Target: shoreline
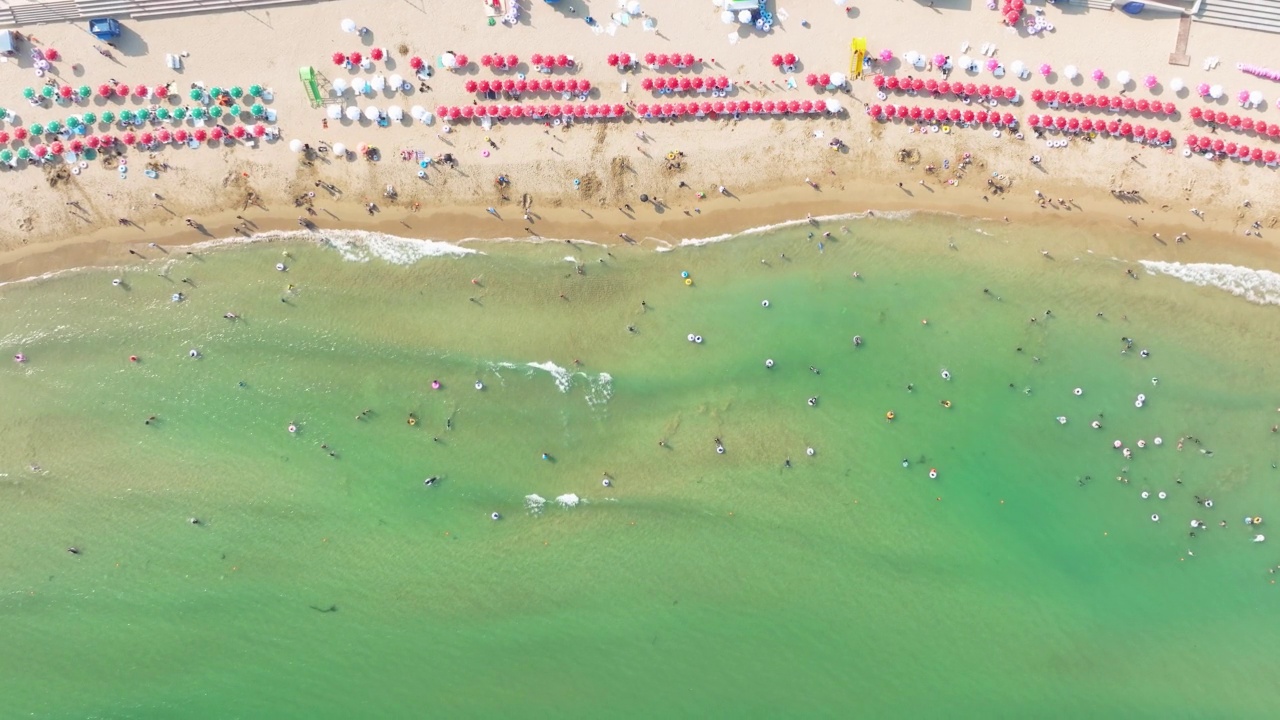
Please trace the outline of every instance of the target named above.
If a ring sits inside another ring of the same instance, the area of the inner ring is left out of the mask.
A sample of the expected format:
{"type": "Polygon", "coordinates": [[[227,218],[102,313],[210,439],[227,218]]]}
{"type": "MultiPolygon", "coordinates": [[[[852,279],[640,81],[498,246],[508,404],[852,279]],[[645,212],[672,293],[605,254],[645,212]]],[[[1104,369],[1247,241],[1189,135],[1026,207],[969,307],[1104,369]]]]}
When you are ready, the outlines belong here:
{"type": "MultiPolygon", "coordinates": [[[[1073,209],[1043,209],[1036,203],[1000,197],[976,206],[963,188],[935,189],[927,206],[895,187],[860,178],[840,189],[782,188],[734,196],[732,207],[709,197],[702,202],[715,203],[700,213],[693,213],[694,202],[683,197],[659,211],[640,205],[633,221],[615,207],[596,212],[618,218],[613,224],[591,215],[585,208],[552,208],[535,217],[535,235],[513,235],[508,229],[520,219],[499,221],[490,218],[484,208],[425,208],[417,213],[396,204],[384,209],[371,221],[325,223],[321,214],[313,231],[296,227],[296,216],[280,211],[242,210],[243,216],[254,223],[251,236],[236,233],[236,210],[226,210],[204,220],[199,233],[174,220],[141,228],[107,227],[59,241],[29,244],[0,253],[0,285],[37,279],[67,270],[130,265],[136,261],[130,250],[146,254],[151,242],[170,250],[193,250],[212,243],[263,242],[263,235],[320,236],[332,231],[370,232],[398,238],[460,245],[489,242],[579,242],[613,246],[625,245],[615,231],[624,229],[638,247],[666,251],[682,246],[702,245],[789,226],[836,219],[944,215],[1013,228],[1064,223],[1114,250],[1131,250],[1154,231],[1169,239],[1182,232],[1192,233],[1188,244],[1152,244],[1144,259],[1226,263],[1280,270],[1275,243],[1264,238],[1241,237],[1224,221],[1202,223],[1203,228],[1191,228],[1167,215],[1172,203],[1144,202],[1136,207],[1118,201],[1107,193],[1088,188],[1074,194],[1047,183],[1048,196],[1071,196],[1073,209]],[[998,215],[972,212],[985,208],[1001,211],[998,215]],[[1131,214],[1140,224],[1126,220],[1131,214]]],[[[337,201],[324,215],[365,213],[358,201],[337,201]]]]}

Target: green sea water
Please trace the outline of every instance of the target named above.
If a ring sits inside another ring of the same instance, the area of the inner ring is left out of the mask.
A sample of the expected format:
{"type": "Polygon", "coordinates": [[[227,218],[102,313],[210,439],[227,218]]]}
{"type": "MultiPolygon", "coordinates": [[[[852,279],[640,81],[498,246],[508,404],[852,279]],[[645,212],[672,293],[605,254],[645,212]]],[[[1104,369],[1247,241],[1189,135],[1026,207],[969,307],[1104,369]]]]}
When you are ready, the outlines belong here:
{"type": "MultiPolygon", "coordinates": [[[[1039,236],[1052,261],[1004,229],[975,233],[976,221],[920,217],[791,227],[668,252],[576,244],[479,244],[477,253],[396,264],[352,244],[276,243],[163,255],[129,268],[82,271],[0,288],[0,351],[26,357],[0,367],[0,612],[5,628],[0,678],[3,717],[67,718],[772,717],[1274,717],[1278,538],[1252,542],[1280,518],[1277,418],[1276,310],[1162,276],[1125,277],[1127,263],[1082,251],[1087,239],[1039,236]]],[[[385,256],[419,246],[387,240],[372,244],[385,256]]]]}

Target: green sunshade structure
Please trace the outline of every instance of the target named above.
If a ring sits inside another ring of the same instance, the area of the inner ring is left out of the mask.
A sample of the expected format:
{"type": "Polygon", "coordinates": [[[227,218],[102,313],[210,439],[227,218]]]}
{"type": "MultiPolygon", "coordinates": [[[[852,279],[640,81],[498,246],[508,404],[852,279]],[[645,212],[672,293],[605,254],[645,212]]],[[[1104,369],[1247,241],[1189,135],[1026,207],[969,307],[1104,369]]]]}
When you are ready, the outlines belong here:
{"type": "Polygon", "coordinates": [[[156,117],[161,120],[168,120],[171,116],[170,109],[161,107],[157,109],[156,113],[156,117]]]}
{"type": "Polygon", "coordinates": [[[53,97],[55,93],[55,89],[51,85],[46,85],[41,88],[41,93],[44,97],[49,98],[53,97]]]}
{"type": "Polygon", "coordinates": [[[26,87],[23,91],[23,97],[29,100],[35,97],[36,93],[34,89],[30,87],[26,87]]]}
{"type": "Polygon", "coordinates": [[[101,122],[108,125],[114,123],[116,116],[113,111],[108,110],[103,112],[101,116],[101,122]]]}
{"type": "Polygon", "coordinates": [[[233,98],[238,99],[242,97],[244,93],[244,89],[239,86],[234,86],[229,89],[229,93],[233,98]]]}
{"type": "Polygon", "coordinates": [[[250,86],[249,90],[249,94],[256,98],[262,96],[264,91],[260,85],[255,84],[250,86]]]}
{"type": "Polygon", "coordinates": [[[201,100],[203,96],[203,91],[199,88],[192,88],[189,94],[190,99],[197,101],[201,100]]]}
{"type": "Polygon", "coordinates": [[[184,119],[187,115],[187,111],[185,107],[177,107],[172,112],[172,116],[175,121],[180,121],[184,119]]]}
{"type": "Polygon", "coordinates": [[[210,107],[208,111],[208,115],[212,118],[216,119],[222,116],[224,109],[220,106],[215,105],[210,107]]]}
{"type": "Polygon", "coordinates": [[[262,117],[265,113],[265,107],[260,103],[255,103],[250,109],[251,114],[255,117],[262,117]]]}
{"type": "Polygon", "coordinates": [[[61,132],[62,128],[62,124],[56,120],[50,120],[46,125],[45,129],[47,133],[54,134],[61,132]]]}
{"type": "Polygon", "coordinates": [[[19,159],[26,160],[30,159],[31,155],[30,149],[26,147],[20,147],[17,152],[17,156],[19,159]]]}
{"type": "Polygon", "coordinates": [[[5,149],[0,151],[0,161],[7,163],[11,162],[14,156],[12,151],[5,149]]]}
{"type": "Polygon", "coordinates": [[[83,123],[87,125],[91,125],[96,122],[97,122],[98,118],[96,114],[92,112],[87,112],[83,114],[82,119],[83,123]]]}
{"type": "Polygon", "coordinates": [[[88,98],[91,94],[91,88],[87,85],[81,85],[77,91],[78,95],[82,98],[88,98]]]}
{"type": "Polygon", "coordinates": [[[32,136],[38,136],[44,134],[44,126],[39,123],[33,123],[28,127],[29,131],[32,136]]]}

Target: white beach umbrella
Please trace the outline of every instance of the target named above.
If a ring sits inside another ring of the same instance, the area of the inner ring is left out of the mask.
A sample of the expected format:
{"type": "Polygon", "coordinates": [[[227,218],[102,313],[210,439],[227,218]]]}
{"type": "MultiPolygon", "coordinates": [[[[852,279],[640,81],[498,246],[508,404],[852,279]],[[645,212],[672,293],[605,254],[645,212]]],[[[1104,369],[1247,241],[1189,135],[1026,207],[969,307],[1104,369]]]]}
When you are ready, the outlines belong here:
{"type": "Polygon", "coordinates": [[[1210,90],[1210,96],[1214,99],[1218,99],[1222,97],[1224,93],[1224,89],[1222,85],[1218,84],[1212,86],[1210,90]]]}
{"type": "Polygon", "coordinates": [[[626,4],[625,8],[628,14],[633,15],[637,15],[641,14],[641,3],[637,0],[630,0],[626,4]]]}
{"type": "Polygon", "coordinates": [[[329,119],[337,120],[341,118],[343,110],[341,106],[336,104],[329,104],[326,109],[326,113],[329,119]]]}
{"type": "Polygon", "coordinates": [[[1127,71],[1123,70],[1116,73],[1115,78],[1119,86],[1123,87],[1128,85],[1132,79],[1130,73],[1127,71]]]}
{"type": "Polygon", "coordinates": [[[289,147],[292,152],[298,153],[303,151],[304,143],[299,139],[295,139],[290,140],[289,147]]]}
{"type": "Polygon", "coordinates": [[[1259,106],[1265,104],[1265,102],[1261,91],[1254,90],[1249,93],[1249,103],[1254,106],[1259,106]]]}
{"type": "Polygon", "coordinates": [[[1079,71],[1077,67],[1073,65],[1067,65],[1063,70],[1064,77],[1069,80],[1073,80],[1079,76],[1079,71]]]}
{"type": "Polygon", "coordinates": [[[833,87],[842,87],[846,84],[847,80],[846,76],[841,73],[830,73],[830,85],[833,87]]]}
{"type": "Polygon", "coordinates": [[[343,19],[340,23],[341,30],[348,33],[354,33],[357,28],[355,21],[351,19],[343,19]]]}
{"type": "Polygon", "coordinates": [[[405,82],[403,77],[398,74],[392,74],[388,80],[389,87],[394,91],[398,91],[401,90],[405,82]]]}
{"type": "Polygon", "coordinates": [[[1026,66],[1024,62],[1020,60],[1017,60],[1010,64],[1010,72],[1016,77],[1021,78],[1026,72],[1026,66]]]}
{"type": "Polygon", "coordinates": [[[740,38],[737,32],[730,32],[727,37],[730,45],[735,45],[739,42],[740,38]]]}
{"type": "Polygon", "coordinates": [[[337,155],[345,155],[347,150],[346,146],[342,143],[336,143],[332,146],[333,152],[337,155]]]}
{"type": "Polygon", "coordinates": [[[456,56],[452,53],[443,53],[440,58],[441,66],[451,69],[457,66],[456,56]]]}
{"type": "Polygon", "coordinates": [[[902,58],[904,62],[911,65],[915,65],[920,58],[920,54],[916,51],[912,50],[903,54],[902,58]]]}
{"type": "Polygon", "coordinates": [[[374,76],[373,76],[369,82],[370,87],[376,92],[381,92],[386,86],[386,79],[383,75],[379,74],[374,76]]]}
{"type": "Polygon", "coordinates": [[[358,121],[361,117],[361,112],[359,107],[353,106],[348,106],[345,111],[346,119],[354,121],[358,121]]]}
{"type": "Polygon", "coordinates": [[[340,95],[346,92],[349,88],[348,82],[342,78],[338,78],[332,81],[332,88],[335,95],[340,95]]]}
{"type": "Polygon", "coordinates": [[[381,111],[375,106],[369,106],[364,109],[364,116],[371,121],[375,121],[379,119],[381,115],[381,111]]]}
{"type": "Polygon", "coordinates": [[[423,120],[426,114],[426,111],[424,107],[420,105],[413,105],[409,112],[410,117],[417,120],[423,120]]]}
{"type": "Polygon", "coordinates": [[[1174,92],[1179,92],[1184,89],[1185,85],[1184,81],[1180,78],[1176,77],[1171,79],[1169,85],[1170,89],[1174,92]]]}
{"type": "Polygon", "coordinates": [[[374,64],[371,58],[363,58],[359,66],[364,70],[371,70],[374,68],[374,64]]]}
{"type": "Polygon", "coordinates": [[[721,11],[721,21],[726,24],[732,24],[735,20],[735,16],[733,12],[729,10],[721,11]]]}
{"type": "Polygon", "coordinates": [[[838,100],[832,99],[827,99],[825,102],[827,111],[833,113],[837,113],[841,112],[842,108],[838,100]]]}
{"type": "Polygon", "coordinates": [[[351,84],[352,90],[357,94],[364,94],[368,88],[368,83],[362,78],[357,77],[352,79],[351,84]]]}
{"type": "Polygon", "coordinates": [[[401,121],[405,115],[402,107],[398,105],[390,105],[387,110],[387,115],[390,120],[395,121],[401,121]]]}
{"type": "Polygon", "coordinates": [[[752,21],[752,13],[748,10],[743,10],[738,13],[738,19],[740,23],[747,24],[752,21]]]}

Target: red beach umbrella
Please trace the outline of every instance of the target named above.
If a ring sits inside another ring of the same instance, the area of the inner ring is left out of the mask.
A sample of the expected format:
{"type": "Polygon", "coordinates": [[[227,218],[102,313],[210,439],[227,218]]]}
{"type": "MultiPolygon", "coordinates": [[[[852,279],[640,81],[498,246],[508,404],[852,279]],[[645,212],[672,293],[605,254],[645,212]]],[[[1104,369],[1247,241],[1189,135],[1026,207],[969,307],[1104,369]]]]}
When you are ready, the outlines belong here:
{"type": "Polygon", "coordinates": [[[107,84],[102,84],[98,86],[97,91],[98,95],[104,98],[108,98],[112,95],[113,91],[112,87],[107,84]]]}
{"type": "MultiPolygon", "coordinates": [[[[246,128],[242,125],[237,125],[232,128],[231,133],[234,138],[239,139],[244,138],[246,134],[246,128]]],[[[438,108],[437,114],[444,115],[443,108],[438,108]]]]}
{"type": "Polygon", "coordinates": [[[466,119],[472,118],[475,114],[475,107],[470,105],[466,105],[461,107],[460,112],[461,116],[466,119]]]}
{"type": "Polygon", "coordinates": [[[1198,136],[1194,134],[1189,134],[1186,139],[1186,144],[1193,147],[1197,145],[1199,140],[1198,136]]]}
{"type": "Polygon", "coordinates": [[[646,65],[653,65],[657,64],[657,56],[654,52],[649,52],[644,55],[643,59],[646,65]]]}
{"type": "Polygon", "coordinates": [[[1242,119],[1237,115],[1232,115],[1228,120],[1229,126],[1233,128],[1237,128],[1240,126],[1242,119]]]}
{"type": "Polygon", "coordinates": [[[794,65],[797,60],[796,56],[792,53],[786,53],[784,56],[784,60],[786,65],[794,65]]]}
{"type": "Polygon", "coordinates": [[[481,55],[480,64],[484,67],[491,67],[494,62],[493,56],[488,54],[481,55]]]}
{"type": "MultiPolygon", "coordinates": [[[[934,120],[936,114],[934,108],[924,108],[920,115],[923,120],[930,121],[934,120]]],[[[941,111],[941,114],[945,116],[945,111],[941,111]]]]}
{"type": "MultiPolygon", "coordinates": [[[[975,89],[976,93],[981,96],[993,95],[991,87],[986,84],[980,84],[975,89]]],[[[1001,88],[997,87],[995,91],[1001,91],[1001,88]]],[[[974,87],[970,83],[967,87],[974,87]]],[[[974,94],[972,91],[970,94],[974,94]]]]}
{"type": "Polygon", "coordinates": [[[724,89],[728,87],[729,81],[726,76],[719,76],[716,80],[716,85],[717,89],[724,89]]]}
{"type": "Polygon", "coordinates": [[[684,92],[688,92],[692,90],[692,82],[690,78],[685,77],[679,80],[679,86],[680,90],[684,92]]]}
{"type": "Polygon", "coordinates": [[[1127,97],[1122,100],[1122,107],[1127,111],[1131,111],[1136,109],[1137,104],[1135,100],[1127,97]]]}
{"type": "Polygon", "coordinates": [[[341,52],[335,52],[331,57],[333,64],[340,66],[345,65],[347,61],[347,58],[345,54],[341,52]]]}
{"type": "Polygon", "coordinates": [[[787,103],[787,108],[788,112],[795,114],[800,112],[801,105],[798,100],[792,100],[787,103]]]}
{"type": "Polygon", "coordinates": [[[100,146],[101,142],[100,138],[96,135],[90,135],[85,138],[85,143],[88,147],[96,149],[100,146]]]}
{"type": "MultiPolygon", "coordinates": [[[[1237,151],[1237,146],[1235,142],[1230,142],[1225,145],[1224,151],[1229,155],[1235,155],[1237,151]]],[[[1215,150],[1217,144],[1215,142],[1215,150]]]]}
{"type": "Polygon", "coordinates": [[[962,115],[962,120],[967,123],[971,123],[974,122],[976,116],[973,110],[965,110],[962,115]]]}
{"type": "Polygon", "coordinates": [[[641,80],[642,89],[648,91],[652,90],[654,86],[653,79],[646,77],[641,80]]]}
{"type": "MultiPolygon", "coordinates": [[[[918,92],[924,89],[924,83],[922,79],[911,79],[911,89],[918,92]]],[[[952,88],[958,91],[959,85],[957,85],[952,88]]]]}
{"type": "Polygon", "coordinates": [[[899,88],[901,84],[899,80],[896,76],[888,76],[885,81],[885,87],[890,90],[895,90],[899,88]]]}
{"type": "Polygon", "coordinates": [[[830,75],[827,73],[822,73],[818,78],[818,84],[823,86],[827,86],[830,82],[830,75]]]}
{"type": "Polygon", "coordinates": [[[1031,98],[1034,102],[1039,103],[1044,101],[1045,95],[1044,91],[1040,89],[1034,89],[1031,93],[1031,98]]]}
{"type": "Polygon", "coordinates": [[[512,92],[515,90],[516,84],[513,79],[507,79],[502,82],[502,88],[507,92],[512,92]]]}
{"type": "Polygon", "coordinates": [[[499,117],[504,119],[510,117],[511,113],[511,107],[507,105],[502,105],[499,109],[499,117]]]}
{"type": "Polygon", "coordinates": [[[1148,112],[1150,109],[1150,104],[1148,100],[1144,99],[1139,99],[1136,103],[1136,109],[1140,112],[1148,112]]]}
{"type": "Polygon", "coordinates": [[[811,87],[817,85],[818,81],[817,75],[811,73],[806,76],[805,81],[807,85],[811,87]]]}
{"type": "Polygon", "coordinates": [[[70,85],[62,85],[58,87],[58,93],[62,98],[67,99],[71,97],[74,92],[70,85]]]}
{"type": "Polygon", "coordinates": [[[349,57],[350,62],[355,65],[359,65],[363,60],[363,55],[359,52],[352,52],[349,57]]]}
{"type": "Polygon", "coordinates": [[[1068,129],[1073,130],[1080,130],[1080,123],[1079,119],[1072,117],[1068,122],[1068,129]]]}
{"type": "Polygon", "coordinates": [[[1114,135],[1118,135],[1121,126],[1119,122],[1114,120],[1110,121],[1106,124],[1106,129],[1109,134],[1114,135]]]}
{"type": "Polygon", "coordinates": [[[482,93],[486,93],[490,91],[491,87],[490,81],[482,79],[478,83],[478,90],[482,93]]]}
{"type": "Polygon", "coordinates": [[[518,92],[524,92],[529,89],[529,84],[526,80],[522,79],[515,80],[515,90],[518,92]]]}
{"type": "Polygon", "coordinates": [[[1250,148],[1244,144],[1240,144],[1237,150],[1236,154],[1242,159],[1247,159],[1250,154],[1250,148]]]}
{"type": "Polygon", "coordinates": [[[1242,119],[1240,126],[1242,130],[1247,131],[1252,131],[1254,127],[1254,119],[1246,117],[1242,119]]]}
{"type": "Polygon", "coordinates": [[[578,86],[580,91],[585,93],[590,91],[592,87],[592,83],[588,80],[584,79],[578,81],[578,86]]]}
{"type": "Polygon", "coordinates": [[[618,66],[619,62],[619,57],[617,53],[610,53],[607,57],[607,64],[612,67],[618,66]]]}
{"type": "MultiPolygon", "coordinates": [[[[1210,149],[1212,144],[1212,139],[1207,136],[1202,136],[1199,141],[1198,146],[1201,149],[1210,149]]],[[[1220,145],[1223,142],[1219,140],[1220,145]]]]}
{"type": "Polygon", "coordinates": [[[774,101],[765,101],[763,104],[763,112],[767,114],[772,114],[775,110],[776,105],[774,101]]]}
{"type": "Polygon", "coordinates": [[[485,108],[485,114],[489,117],[497,117],[499,113],[499,105],[490,105],[485,108]]]}
{"type": "Polygon", "coordinates": [[[208,138],[208,133],[206,129],[202,128],[197,128],[192,134],[195,140],[201,142],[205,142],[208,138]]]}
{"type": "Polygon", "coordinates": [[[713,104],[713,108],[714,112],[718,114],[724,112],[724,102],[720,101],[715,101],[713,104]]]}
{"type": "Polygon", "coordinates": [[[539,53],[533,53],[530,58],[531,64],[535,66],[543,66],[545,59],[543,55],[539,53]]]}
{"type": "Polygon", "coordinates": [[[899,118],[905,118],[909,116],[910,110],[907,106],[903,105],[898,105],[895,110],[895,115],[899,118]]]}
{"type": "Polygon", "coordinates": [[[1177,112],[1176,105],[1171,102],[1164,102],[1162,108],[1164,114],[1168,115],[1172,115],[1177,112]]]}
{"type": "Polygon", "coordinates": [[[1262,148],[1253,148],[1250,154],[1250,158],[1254,163],[1261,162],[1264,156],[1262,148]]]}
{"type": "Polygon", "coordinates": [[[938,92],[943,95],[947,95],[951,93],[953,88],[952,84],[946,81],[943,81],[938,84],[938,92]]]}
{"type": "Polygon", "coordinates": [[[135,133],[130,131],[124,133],[122,137],[124,144],[129,145],[133,145],[136,141],[137,137],[135,133]]]}
{"type": "Polygon", "coordinates": [[[469,93],[473,93],[478,91],[478,85],[476,81],[472,80],[467,80],[464,84],[465,90],[469,93]]]}
{"type": "Polygon", "coordinates": [[[410,68],[416,71],[422,69],[425,64],[422,58],[418,56],[412,56],[409,61],[410,68]]]}
{"type": "Polygon", "coordinates": [[[29,132],[26,128],[22,126],[18,126],[13,129],[13,135],[15,139],[20,141],[25,139],[29,136],[29,132]]]}
{"type": "Polygon", "coordinates": [[[886,80],[885,76],[879,74],[875,74],[872,78],[873,85],[877,88],[880,88],[884,87],[886,80]]]}
{"type": "Polygon", "coordinates": [[[149,93],[149,88],[145,85],[139,84],[133,89],[133,94],[138,97],[146,97],[149,93]]]}
{"type": "Polygon", "coordinates": [[[116,84],[115,91],[116,95],[120,97],[127,97],[130,92],[130,88],[127,84],[123,83],[116,84]]]}
{"type": "Polygon", "coordinates": [[[1087,132],[1094,130],[1094,122],[1091,118],[1086,118],[1081,121],[1080,125],[1081,129],[1087,132]]]}
{"type": "Polygon", "coordinates": [[[371,48],[370,54],[373,61],[381,61],[384,56],[384,52],[382,48],[378,47],[371,48]]]}
{"type": "Polygon", "coordinates": [[[44,158],[49,152],[49,148],[43,144],[39,144],[34,147],[33,151],[37,158],[44,158]]]}
{"type": "MultiPolygon", "coordinates": [[[[167,129],[159,129],[156,134],[156,140],[162,143],[170,142],[172,138],[171,132],[167,129]]],[[[220,137],[224,134],[220,127],[215,127],[214,130],[217,131],[217,136],[220,137]]]]}
{"type": "Polygon", "coordinates": [[[555,92],[559,93],[565,91],[566,87],[566,82],[562,79],[558,79],[553,82],[553,88],[555,92]]]}
{"type": "Polygon", "coordinates": [[[1060,130],[1065,128],[1068,123],[1067,118],[1063,116],[1059,116],[1054,120],[1055,127],[1060,130]]]}
{"type": "Polygon", "coordinates": [[[556,65],[562,68],[568,66],[569,62],[567,55],[561,54],[556,57],[556,65]]]}
{"type": "Polygon", "coordinates": [[[61,155],[65,149],[63,143],[59,141],[54,141],[50,146],[50,152],[54,155],[61,155]]]}
{"type": "Polygon", "coordinates": [[[1036,127],[1040,126],[1040,118],[1037,114],[1032,114],[1027,117],[1027,121],[1028,125],[1032,127],[1036,127]]]}
{"type": "Polygon", "coordinates": [[[638,104],[636,110],[637,114],[641,116],[649,114],[650,108],[648,104],[640,103],[642,104],[638,104]]]}
{"type": "Polygon", "coordinates": [[[1124,99],[1118,96],[1113,96],[1109,98],[1108,104],[1111,109],[1120,109],[1124,104],[1124,99]]]}
{"type": "MultiPolygon", "coordinates": [[[[173,138],[176,142],[183,143],[187,142],[188,136],[188,132],[183,129],[179,129],[174,131],[173,138]]],[[[126,141],[127,144],[127,138],[126,141]]]]}
{"type": "Polygon", "coordinates": [[[668,103],[663,105],[662,109],[663,115],[670,116],[674,115],[674,104],[668,103]]]}
{"type": "Polygon", "coordinates": [[[1129,123],[1122,123],[1120,126],[1120,134],[1126,136],[1132,135],[1133,131],[1133,126],[1129,123]]]}
{"type": "MultiPolygon", "coordinates": [[[[988,122],[990,118],[990,114],[985,110],[980,110],[975,113],[975,119],[977,123],[983,124],[988,122]]],[[[1047,124],[1048,122],[1048,116],[1042,119],[1042,123],[1047,124]]]]}
{"type": "Polygon", "coordinates": [[[656,63],[659,67],[663,67],[671,64],[671,58],[667,54],[663,53],[664,54],[658,54],[656,59],[656,63]]]}
{"type": "Polygon", "coordinates": [[[775,67],[779,67],[784,64],[783,56],[780,54],[773,54],[771,58],[771,62],[775,67]]]}
{"type": "Polygon", "coordinates": [[[1264,153],[1263,161],[1269,164],[1275,163],[1277,160],[1277,152],[1273,150],[1269,150],[1264,153]]]}
{"type": "MultiPolygon", "coordinates": [[[[563,110],[559,104],[553,104],[549,106],[549,114],[553,116],[558,116],[563,114],[563,110]]],[[[565,106],[566,111],[569,106],[565,106]]]]}
{"type": "Polygon", "coordinates": [[[1215,119],[1218,124],[1228,124],[1228,115],[1224,112],[1218,112],[1215,119]]]}
{"type": "Polygon", "coordinates": [[[754,113],[759,113],[763,112],[763,101],[751,101],[751,111],[754,113]]]}
{"type": "Polygon", "coordinates": [[[464,54],[457,54],[455,58],[456,60],[456,67],[459,69],[465,69],[469,64],[468,56],[464,54]]]}
{"type": "Polygon", "coordinates": [[[139,138],[140,143],[144,145],[148,145],[153,143],[155,139],[153,133],[149,132],[142,132],[139,138]]]}
{"type": "Polygon", "coordinates": [[[962,114],[961,110],[957,108],[954,108],[944,113],[941,109],[938,113],[940,119],[945,118],[952,122],[958,122],[962,119],[962,114]]]}
{"type": "Polygon", "coordinates": [[[579,84],[576,79],[569,79],[565,84],[567,91],[572,92],[577,92],[579,84]]]}
{"type": "Polygon", "coordinates": [[[1191,118],[1196,121],[1200,121],[1203,116],[1203,110],[1198,106],[1193,106],[1189,112],[1191,118]]]}
{"type": "Polygon", "coordinates": [[[582,118],[586,115],[586,110],[585,106],[581,105],[577,105],[572,108],[572,113],[575,118],[582,118]]]}
{"type": "Polygon", "coordinates": [[[10,134],[6,131],[0,130],[0,144],[5,144],[10,142],[11,138],[10,134]]]}
{"type": "Polygon", "coordinates": [[[255,137],[260,138],[265,134],[266,130],[265,126],[259,124],[255,124],[252,128],[252,132],[255,137]]]}

